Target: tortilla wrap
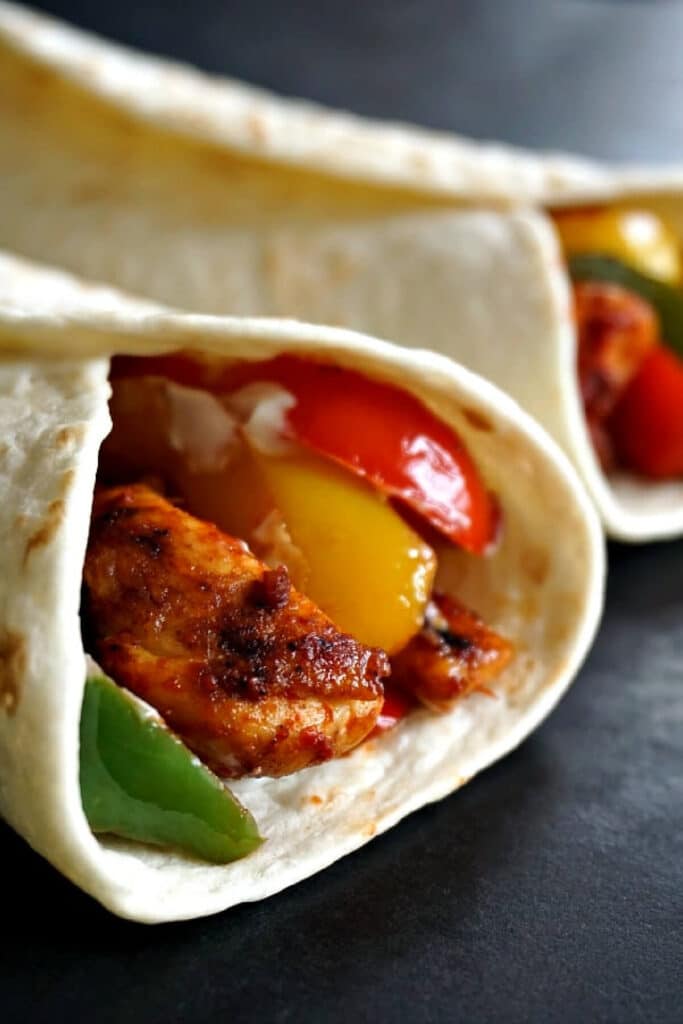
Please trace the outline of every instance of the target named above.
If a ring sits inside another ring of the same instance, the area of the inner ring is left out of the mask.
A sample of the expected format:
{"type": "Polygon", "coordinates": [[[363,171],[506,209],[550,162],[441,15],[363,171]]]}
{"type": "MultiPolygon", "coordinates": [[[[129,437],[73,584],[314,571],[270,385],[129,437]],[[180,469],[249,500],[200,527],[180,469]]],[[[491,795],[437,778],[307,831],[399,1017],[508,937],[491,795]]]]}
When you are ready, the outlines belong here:
{"type": "Polygon", "coordinates": [[[502,386],[546,426],[575,462],[611,536],[634,541],[673,536],[683,531],[683,482],[654,483],[623,475],[605,478],[593,451],[581,407],[575,371],[575,336],[570,322],[568,284],[551,223],[544,214],[503,213],[511,204],[547,205],[622,199],[663,206],[683,235],[683,170],[616,169],[562,155],[538,155],[398,125],[382,124],[288,100],[230,81],[127,51],[22,8],[0,3],[0,245],[19,253],[166,303],[202,312],[295,317],[353,327],[410,346],[426,347],[450,355],[502,386]],[[482,205],[499,207],[497,214],[462,209],[482,205]]]}
{"type": "Polygon", "coordinates": [[[67,876],[119,915],[148,922],[196,917],[269,895],[306,877],[368,841],[412,811],[451,792],[521,742],[552,708],[574,677],[593,638],[600,616],[605,566],[600,523],[568,460],[538,425],[492,385],[440,355],[397,347],[349,331],[284,321],[249,320],[181,314],[125,298],[111,289],[91,288],[67,276],[0,255],[0,474],[4,498],[0,518],[1,661],[0,686],[0,809],[12,826],[67,876]],[[108,430],[108,358],[112,353],[155,354],[181,348],[220,355],[228,359],[265,359],[285,350],[322,359],[395,383],[419,397],[462,436],[487,483],[499,494],[504,512],[503,540],[491,557],[473,557],[454,547],[443,561],[440,584],[477,609],[490,625],[514,640],[517,654],[496,683],[494,697],[478,694],[462,701],[448,715],[415,710],[396,728],[359,746],[351,755],[282,779],[244,779],[230,785],[254,815],[267,840],[258,851],[228,866],[210,866],[178,854],[91,833],[81,807],[78,779],[79,714],[86,672],[79,620],[80,587],[99,447],[108,430]]]}

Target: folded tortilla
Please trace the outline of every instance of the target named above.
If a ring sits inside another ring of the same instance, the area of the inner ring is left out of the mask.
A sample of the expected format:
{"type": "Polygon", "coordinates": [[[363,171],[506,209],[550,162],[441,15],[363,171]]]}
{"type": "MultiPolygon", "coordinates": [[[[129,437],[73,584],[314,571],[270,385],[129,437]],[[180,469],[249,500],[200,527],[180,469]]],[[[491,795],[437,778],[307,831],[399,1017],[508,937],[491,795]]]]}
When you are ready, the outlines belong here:
{"type": "Polygon", "coordinates": [[[426,347],[450,355],[502,386],[544,424],[574,460],[612,536],[634,541],[673,536],[683,531],[683,482],[655,483],[624,475],[605,477],[593,452],[581,407],[575,371],[576,340],[569,313],[568,282],[550,220],[543,214],[504,213],[504,207],[639,199],[663,207],[683,233],[683,170],[615,169],[561,155],[541,156],[398,125],[382,124],[275,97],[249,87],[127,51],[22,8],[0,3],[0,247],[160,301],[202,312],[295,317],[348,326],[413,347],[426,347]],[[496,206],[496,214],[471,208],[496,206]]]}
{"type": "Polygon", "coordinates": [[[494,386],[440,355],[407,350],[345,330],[296,323],[178,314],[0,254],[0,478],[4,498],[0,516],[0,810],[15,829],[67,876],[119,915],[148,922],[195,917],[266,896],[308,876],[355,849],[417,808],[448,794],[521,742],[552,708],[577,672],[596,631],[602,603],[604,552],[599,520],[569,461],[536,422],[494,386]],[[109,430],[107,369],[111,353],[155,354],[179,349],[209,353],[228,359],[264,359],[285,351],[322,359],[397,384],[419,397],[461,435],[489,486],[499,495],[505,515],[502,542],[491,557],[474,557],[454,547],[442,561],[440,585],[479,611],[490,625],[514,641],[517,655],[496,682],[494,697],[475,693],[446,714],[415,710],[394,730],[365,742],[350,755],[281,779],[244,779],[230,785],[254,815],[267,842],[245,859],[226,866],[211,866],[180,854],[90,832],[81,804],[78,775],[79,717],[86,670],[79,618],[81,580],[100,443],[109,430]]]}

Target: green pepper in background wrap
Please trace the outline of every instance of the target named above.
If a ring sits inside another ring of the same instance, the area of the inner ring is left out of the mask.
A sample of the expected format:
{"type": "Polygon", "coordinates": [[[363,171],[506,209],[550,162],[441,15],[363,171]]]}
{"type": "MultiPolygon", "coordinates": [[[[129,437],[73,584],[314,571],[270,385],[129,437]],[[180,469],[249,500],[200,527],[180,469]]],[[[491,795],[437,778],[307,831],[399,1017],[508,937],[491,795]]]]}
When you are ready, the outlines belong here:
{"type": "Polygon", "coordinates": [[[574,281],[599,281],[617,284],[645,299],[653,308],[659,318],[662,341],[683,358],[683,291],[641,273],[618,259],[598,253],[585,253],[571,256],[568,262],[570,275],[574,281]]]}

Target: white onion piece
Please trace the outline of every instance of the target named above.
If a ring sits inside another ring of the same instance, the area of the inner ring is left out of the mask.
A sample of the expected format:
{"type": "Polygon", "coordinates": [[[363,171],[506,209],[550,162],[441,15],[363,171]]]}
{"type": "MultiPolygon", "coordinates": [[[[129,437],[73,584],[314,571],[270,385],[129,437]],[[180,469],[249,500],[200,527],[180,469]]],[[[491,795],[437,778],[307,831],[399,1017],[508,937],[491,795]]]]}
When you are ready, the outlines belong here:
{"type": "Polygon", "coordinates": [[[229,464],[241,442],[236,419],[215,396],[209,392],[168,382],[166,388],[169,416],[169,439],[171,446],[185,458],[189,469],[195,472],[218,472],[229,464]]]}
{"type": "Polygon", "coordinates": [[[257,451],[265,455],[283,456],[295,452],[298,447],[288,434],[287,413],[296,403],[295,397],[281,386],[270,382],[256,382],[245,387],[229,397],[228,404],[242,424],[243,433],[249,444],[257,451]]]}

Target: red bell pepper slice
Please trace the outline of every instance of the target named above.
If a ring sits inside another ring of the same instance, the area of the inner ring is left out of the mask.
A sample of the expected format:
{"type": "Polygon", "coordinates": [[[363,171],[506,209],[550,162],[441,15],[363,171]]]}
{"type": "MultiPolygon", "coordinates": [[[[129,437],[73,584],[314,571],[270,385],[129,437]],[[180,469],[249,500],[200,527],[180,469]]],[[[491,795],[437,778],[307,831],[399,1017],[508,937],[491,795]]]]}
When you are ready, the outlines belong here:
{"type": "Polygon", "coordinates": [[[416,398],[397,386],[371,379],[355,371],[284,354],[264,362],[243,362],[219,371],[183,356],[119,360],[115,374],[158,373],[190,386],[203,387],[220,394],[233,391],[255,381],[270,381],[280,384],[296,397],[296,404],[287,414],[293,438],[303,445],[337,461],[419,516],[444,537],[473,553],[483,553],[496,538],[499,522],[498,504],[485,487],[470,456],[458,436],[416,398]]]}
{"type": "Polygon", "coordinates": [[[376,735],[392,729],[416,707],[417,702],[412,696],[404,693],[389,683],[385,683],[385,692],[383,706],[375,725],[372,735],[376,735]]]}
{"type": "Polygon", "coordinates": [[[626,467],[654,479],[674,478],[683,475],[683,361],[665,346],[658,346],[649,353],[621,397],[609,423],[609,429],[619,461],[626,467]]]}

